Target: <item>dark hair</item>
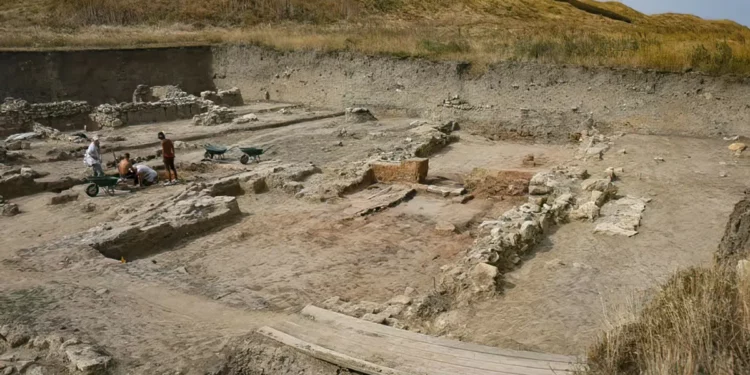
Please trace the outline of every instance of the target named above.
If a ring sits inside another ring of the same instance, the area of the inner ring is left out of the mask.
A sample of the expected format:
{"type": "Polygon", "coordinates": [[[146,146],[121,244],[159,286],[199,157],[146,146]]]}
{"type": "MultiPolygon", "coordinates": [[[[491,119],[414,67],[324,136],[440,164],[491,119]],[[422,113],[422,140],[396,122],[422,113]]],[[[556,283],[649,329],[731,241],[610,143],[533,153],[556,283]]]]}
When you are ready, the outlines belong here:
{"type": "Polygon", "coordinates": [[[124,157],[129,159],[130,158],[130,154],[129,153],[125,153],[124,156],[124,157]]]}
{"type": "Polygon", "coordinates": [[[160,139],[164,139],[165,138],[165,134],[163,132],[159,132],[158,134],[158,138],[160,139]]]}

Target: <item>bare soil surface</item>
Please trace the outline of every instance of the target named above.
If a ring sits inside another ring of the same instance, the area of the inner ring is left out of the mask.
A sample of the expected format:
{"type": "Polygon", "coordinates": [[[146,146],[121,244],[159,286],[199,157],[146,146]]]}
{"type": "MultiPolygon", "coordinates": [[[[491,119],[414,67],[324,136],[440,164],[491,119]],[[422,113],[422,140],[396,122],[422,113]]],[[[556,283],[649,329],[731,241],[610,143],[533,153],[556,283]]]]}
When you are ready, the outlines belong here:
{"type": "MultiPolygon", "coordinates": [[[[306,305],[338,296],[346,300],[383,303],[408,287],[424,293],[432,289],[443,266],[455,263],[472,244],[481,221],[494,220],[506,210],[526,201],[526,197],[488,197],[463,204],[427,192],[380,212],[362,217],[352,216],[381,185],[326,202],[302,198],[281,190],[238,196],[242,218],[203,235],[185,238],[150,256],[125,263],[106,258],[88,246],[66,242],[67,237],[184,191],[184,185],[151,188],[90,198],[82,193],[83,185],[72,189],[81,194],[76,202],[49,206],[50,192],[13,199],[23,213],[0,220],[0,323],[26,323],[40,333],[65,332],[88,338],[106,348],[116,360],[113,374],[202,374],[217,362],[227,361],[221,354],[231,343],[262,326],[290,317],[306,305]],[[456,226],[454,231],[439,230],[444,222],[456,226]]],[[[446,326],[432,333],[488,345],[581,355],[616,307],[628,301],[634,292],[651,290],[678,268],[709,263],[722,234],[728,216],[750,178],[749,159],[734,157],[727,149],[728,141],[637,135],[619,136],[603,160],[576,160],[577,145],[542,145],[489,140],[460,132],[461,139],[430,159],[430,180],[458,181],[475,168],[535,172],[561,165],[580,165],[598,177],[607,167],[624,168],[617,183],[621,194],[652,198],[637,237],[615,238],[593,233],[594,223],[576,222],[562,225],[515,271],[505,276],[508,283],[503,295],[445,315],[446,326]],[[527,155],[534,155],[535,164],[523,163],[527,155]]],[[[362,124],[346,124],[341,117],[304,121],[317,113],[297,108],[290,114],[260,113],[260,124],[270,124],[294,117],[303,122],[278,128],[219,131],[224,128],[196,129],[184,122],[129,127],[106,134],[126,137],[121,152],[133,147],[133,154],[152,152],[147,145],[157,130],[166,129],[177,140],[191,132],[216,131],[197,142],[230,146],[274,145],[260,163],[240,164],[235,148],[221,161],[204,161],[202,147],[178,149],[178,167],[188,181],[206,181],[279,163],[313,163],[323,171],[306,180],[312,184],[336,179],[346,167],[377,154],[378,150],[400,149],[410,139],[413,119],[393,118],[362,124]]],[[[86,173],[80,160],[31,165],[54,176],[86,173]]],[[[60,144],[35,143],[33,152],[41,153],[60,144]]]]}

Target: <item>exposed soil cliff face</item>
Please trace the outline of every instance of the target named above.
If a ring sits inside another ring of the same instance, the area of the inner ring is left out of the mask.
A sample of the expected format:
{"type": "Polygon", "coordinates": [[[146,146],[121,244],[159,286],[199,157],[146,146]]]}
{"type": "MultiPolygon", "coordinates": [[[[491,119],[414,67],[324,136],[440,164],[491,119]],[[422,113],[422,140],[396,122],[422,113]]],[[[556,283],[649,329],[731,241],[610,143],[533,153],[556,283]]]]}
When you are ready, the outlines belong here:
{"type": "Polygon", "coordinates": [[[746,190],[746,196],[736,204],[727,224],[724,236],[719,246],[716,256],[718,262],[734,265],[739,259],[747,259],[750,254],[750,198],[746,190]]]}
{"type": "Polygon", "coordinates": [[[33,52],[0,52],[0,98],[11,97],[21,98],[31,102],[45,102],[67,100],[84,100],[94,105],[106,103],[131,101],[133,91],[139,84],[160,85],[177,85],[187,92],[196,95],[202,90],[213,89],[211,70],[212,58],[211,47],[184,47],[174,48],[33,52]]]}
{"type": "Polygon", "coordinates": [[[497,64],[481,75],[473,74],[471,65],[458,62],[433,62],[421,60],[363,56],[351,53],[279,52],[252,46],[222,46],[213,48],[213,66],[216,85],[221,88],[239,87],[247,99],[262,99],[268,94],[272,100],[284,100],[334,108],[367,106],[380,112],[393,110],[410,115],[436,119],[455,119],[471,125],[473,130],[491,136],[508,137],[529,136],[561,140],[589,126],[591,113],[596,126],[603,130],[672,135],[711,136],[739,133],[750,119],[750,107],[743,101],[750,93],[746,80],[729,77],[708,77],[697,74],[674,74],[603,68],[597,69],[512,62],[497,64]]]}
{"type": "Polygon", "coordinates": [[[37,52],[0,52],[0,97],[18,97],[34,102],[62,100],[85,100],[92,104],[129,101],[137,85],[177,85],[189,93],[197,94],[202,90],[238,87],[248,100],[266,99],[296,102],[327,108],[366,106],[381,114],[390,112],[438,120],[458,120],[467,125],[466,129],[494,138],[531,138],[557,141],[566,140],[593,125],[601,130],[706,137],[739,134],[750,120],[750,106],[744,100],[750,96],[749,80],[730,77],[709,77],[692,73],[682,74],[544,65],[535,63],[505,62],[478,73],[467,63],[366,56],[353,53],[327,53],[311,51],[283,52],[255,46],[227,45],[223,46],[116,50],[37,52]]]}

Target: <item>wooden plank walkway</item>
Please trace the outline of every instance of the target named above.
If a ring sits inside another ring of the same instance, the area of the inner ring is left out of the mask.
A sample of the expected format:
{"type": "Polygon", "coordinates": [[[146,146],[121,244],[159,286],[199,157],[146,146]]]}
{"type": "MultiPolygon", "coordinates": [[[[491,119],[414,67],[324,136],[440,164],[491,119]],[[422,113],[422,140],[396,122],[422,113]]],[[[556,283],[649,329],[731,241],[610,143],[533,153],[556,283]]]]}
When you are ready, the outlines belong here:
{"type": "Polygon", "coordinates": [[[375,375],[572,375],[579,363],[575,357],[501,349],[428,336],[365,321],[312,306],[308,306],[301,313],[312,319],[296,322],[286,321],[258,330],[261,334],[319,359],[366,374],[375,375]]]}

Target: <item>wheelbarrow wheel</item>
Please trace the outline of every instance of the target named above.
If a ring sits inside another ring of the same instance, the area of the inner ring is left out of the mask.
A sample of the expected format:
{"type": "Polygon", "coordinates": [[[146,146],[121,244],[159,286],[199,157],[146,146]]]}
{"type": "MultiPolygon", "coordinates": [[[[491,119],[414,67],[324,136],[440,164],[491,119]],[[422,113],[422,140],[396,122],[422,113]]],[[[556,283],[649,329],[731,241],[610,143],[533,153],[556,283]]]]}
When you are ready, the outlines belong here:
{"type": "Polygon", "coordinates": [[[212,159],[212,154],[208,152],[207,151],[204,155],[204,158],[207,159],[212,159]]]}
{"type": "Polygon", "coordinates": [[[95,184],[91,183],[93,184],[88,185],[85,190],[86,194],[90,197],[95,197],[98,195],[99,191],[99,187],[95,184]]]}
{"type": "Polygon", "coordinates": [[[250,160],[250,159],[249,155],[245,154],[243,154],[240,159],[240,162],[243,164],[247,164],[250,160]]]}

